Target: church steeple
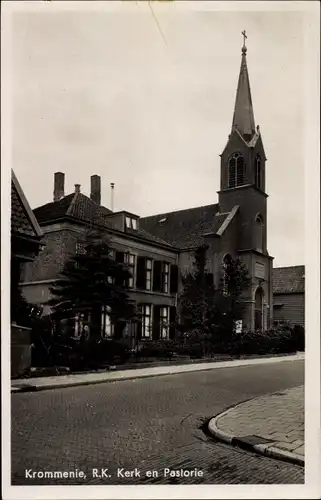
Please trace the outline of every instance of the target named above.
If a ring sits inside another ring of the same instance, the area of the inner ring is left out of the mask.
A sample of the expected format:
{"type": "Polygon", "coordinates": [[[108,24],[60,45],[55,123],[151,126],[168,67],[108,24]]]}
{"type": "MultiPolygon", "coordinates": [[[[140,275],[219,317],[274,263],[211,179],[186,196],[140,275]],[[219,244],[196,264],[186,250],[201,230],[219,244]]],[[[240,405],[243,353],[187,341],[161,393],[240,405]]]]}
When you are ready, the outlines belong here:
{"type": "Polygon", "coordinates": [[[251,139],[255,133],[255,125],[251,94],[247,63],[246,57],[247,49],[245,43],[245,39],[247,38],[245,30],[242,34],[244,38],[242,50],[242,57],[239,77],[236,96],[233,119],[232,126],[232,133],[236,128],[240,134],[247,140],[251,139]]]}

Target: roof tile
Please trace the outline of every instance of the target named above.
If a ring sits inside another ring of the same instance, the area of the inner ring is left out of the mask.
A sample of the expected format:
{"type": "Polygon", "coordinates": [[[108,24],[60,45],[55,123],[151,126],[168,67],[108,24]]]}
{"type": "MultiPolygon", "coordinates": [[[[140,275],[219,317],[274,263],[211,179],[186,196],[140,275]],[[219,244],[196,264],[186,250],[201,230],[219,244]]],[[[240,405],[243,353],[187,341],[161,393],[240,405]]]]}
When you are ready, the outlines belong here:
{"type": "Polygon", "coordinates": [[[172,212],[145,217],[140,219],[140,227],[149,233],[167,242],[173,246],[180,249],[195,247],[204,243],[204,238],[206,234],[211,234],[216,233],[219,228],[229,214],[218,214],[219,207],[218,203],[210,205],[172,212]]]}

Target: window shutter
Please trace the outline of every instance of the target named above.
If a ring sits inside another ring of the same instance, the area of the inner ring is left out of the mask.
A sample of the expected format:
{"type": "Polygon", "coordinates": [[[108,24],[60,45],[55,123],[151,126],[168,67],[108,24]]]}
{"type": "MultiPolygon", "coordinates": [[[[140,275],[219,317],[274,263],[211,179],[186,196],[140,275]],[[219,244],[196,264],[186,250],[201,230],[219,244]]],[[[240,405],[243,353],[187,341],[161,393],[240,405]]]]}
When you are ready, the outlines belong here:
{"type": "Polygon", "coordinates": [[[116,262],[123,263],[124,263],[124,252],[118,251],[116,251],[116,262]]]}
{"type": "Polygon", "coordinates": [[[162,278],[161,280],[162,274],[162,262],[160,261],[154,261],[153,284],[153,291],[160,292],[162,283],[161,284],[162,278]]]}
{"type": "Polygon", "coordinates": [[[171,265],[170,268],[170,293],[172,294],[177,293],[178,289],[178,266],[176,265],[171,265]]]}
{"type": "Polygon", "coordinates": [[[154,305],[153,312],[153,321],[152,336],[153,340],[158,340],[160,336],[160,307],[162,307],[158,305],[154,305]]]}
{"type": "Polygon", "coordinates": [[[208,286],[212,286],[214,282],[214,280],[213,273],[206,273],[205,277],[206,281],[206,283],[208,286]]]}
{"type": "Polygon", "coordinates": [[[140,303],[138,306],[138,319],[136,325],[136,339],[139,340],[141,339],[142,335],[142,306],[140,303]]]}
{"type": "Polygon", "coordinates": [[[146,272],[146,262],[145,257],[138,256],[137,261],[137,273],[136,284],[137,288],[143,289],[145,288],[146,272]]]}
{"type": "Polygon", "coordinates": [[[174,339],[175,335],[175,331],[176,315],[176,308],[175,306],[171,306],[170,309],[170,313],[169,322],[170,320],[169,337],[170,339],[174,339]]]}

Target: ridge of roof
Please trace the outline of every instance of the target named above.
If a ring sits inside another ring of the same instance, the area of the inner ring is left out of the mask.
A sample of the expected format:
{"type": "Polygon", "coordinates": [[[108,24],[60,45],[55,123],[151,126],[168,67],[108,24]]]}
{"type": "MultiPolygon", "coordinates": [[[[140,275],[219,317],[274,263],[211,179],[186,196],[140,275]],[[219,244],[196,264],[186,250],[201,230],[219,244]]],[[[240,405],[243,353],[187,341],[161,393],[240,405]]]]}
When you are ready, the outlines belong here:
{"type": "Polygon", "coordinates": [[[222,235],[235,216],[239,209],[239,205],[235,205],[225,219],[220,227],[217,231],[216,234],[220,236],[222,235]]]}

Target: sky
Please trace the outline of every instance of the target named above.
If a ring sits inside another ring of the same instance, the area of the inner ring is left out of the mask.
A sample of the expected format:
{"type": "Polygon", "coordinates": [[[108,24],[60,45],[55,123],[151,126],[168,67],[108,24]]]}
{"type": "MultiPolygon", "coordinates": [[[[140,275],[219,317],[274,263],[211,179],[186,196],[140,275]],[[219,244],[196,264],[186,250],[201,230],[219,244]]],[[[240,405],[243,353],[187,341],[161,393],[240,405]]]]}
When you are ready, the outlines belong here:
{"type": "Polygon", "coordinates": [[[51,2],[32,6],[32,11],[21,8],[12,16],[11,34],[12,86],[12,166],[32,208],[52,201],[54,172],[61,171],[66,174],[65,193],[71,193],[78,182],[83,193],[90,195],[90,175],[99,174],[102,182],[102,204],[110,208],[110,181],[115,183],[115,210],[123,209],[142,216],[216,203],[220,184],[220,155],[225,147],[231,127],[237,83],[241,60],[242,30],[247,32],[247,57],[255,119],[260,128],[267,158],[266,171],[266,190],[269,196],[267,226],[269,254],[275,257],[274,266],[304,265],[304,77],[304,33],[303,14],[298,11],[260,11],[252,1],[252,10],[211,10],[211,2],[191,2],[184,8],[185,2],[150,2],[130,2],[92,3],[89,10],[82,6],[88,2],[74,2],[72,9],[60,9],[51,2]]]}

